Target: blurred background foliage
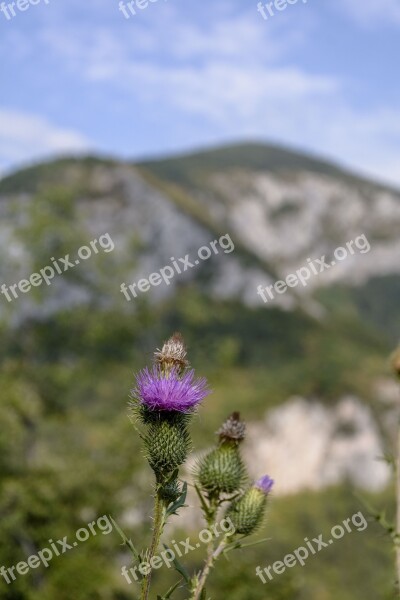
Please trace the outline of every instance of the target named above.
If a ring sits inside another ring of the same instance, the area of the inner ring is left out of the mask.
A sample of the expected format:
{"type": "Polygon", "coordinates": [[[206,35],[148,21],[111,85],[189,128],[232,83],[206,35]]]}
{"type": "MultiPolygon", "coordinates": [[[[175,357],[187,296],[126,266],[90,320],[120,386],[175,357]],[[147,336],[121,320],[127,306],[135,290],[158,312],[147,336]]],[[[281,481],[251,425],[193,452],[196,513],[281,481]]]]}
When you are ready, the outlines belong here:
{"type": "MultiPolygon", "coordinates": [[[[176,329],[182,332],[188,344],[190,359],[199,374],[207,376],[214,391],[195,418],[192,429],[196,451],[208,446],[220,422],[234,409],[253,421],[294,394],[318,398],[329,405],[343,393],[356,393],[374,407],[371,379],[388,373],[386,360],[393,344],[391,317],[397,308],[388,301],[384,317],[373,292],[359,311],[353,296],[360,292],[343,289],[319,292],[331,312],[331,319],[320,323],[299,311],[287,312],[247,307],[235,301],[212,301],[195,282],[179,287],[178,296],[151,306],[144,300],[126,305],[110,302],[110,277],[119,277],[113,256],[102,253],[80,268],[64,275],[91,292],[90,302],[19,322],[13,316],[13,306],[5,306],[1,323],[0,482],[0,565],[11,567],[48,544],[48,539],[74,538],[75,531],[100,515],[111,514],[129,533],[136,544],[144,547],[148,541],[152,483],[146,472],[139,439],[127,416],[127,402],[135,371],[149,363],[154,349],[176,329]],[[93,279],[93,268],[102,276],[93,279]]],[[[303,538],[329,533],[331,527],[362,508],[350,485],[271,500],[268,525],[260,535],[271,541],[223,559],[210,580],[209,595],[232,600],[376,600],[393,598],[392,548],[379,527],[373,523],[364,533],[354,532],[309,560],[305,569],[298,566],[264,586],[255,576],[255,567],[269,565],[302,544],[303,538]]],[[[127,584],[120,574],[121,565],[130,563],[116,531],[107,536],[97,535],[62,557],[53,559],[48,569],[32,570],[9,586],[0,578],[1,600],[127,600],[137,597],[138,588],[127,584]]],[[[61,188],[38,195],[31,208],[30,219],[18,226],[21,239],[29,246],[35,270],[48,264],[49,256],[62,256],[92,239],[90,233],[77,225],[74,194],[61,188]]],[[[155,573],[155,591],[164,591],[176,575],[164,569],[155,573]]],[[[391,489],[369,500],[393,511],[391,489]]],[[[187,556],[191,569],[199,569],[203,557],[198,551],[187,556]]],[[[177,531],[174,539],[183,539],[197,532],[177,531]]],[[[35,289],[38,306],[47,286],[35,289]]],[[[380,300],[385,294],[371,284],[380,300]]]]}

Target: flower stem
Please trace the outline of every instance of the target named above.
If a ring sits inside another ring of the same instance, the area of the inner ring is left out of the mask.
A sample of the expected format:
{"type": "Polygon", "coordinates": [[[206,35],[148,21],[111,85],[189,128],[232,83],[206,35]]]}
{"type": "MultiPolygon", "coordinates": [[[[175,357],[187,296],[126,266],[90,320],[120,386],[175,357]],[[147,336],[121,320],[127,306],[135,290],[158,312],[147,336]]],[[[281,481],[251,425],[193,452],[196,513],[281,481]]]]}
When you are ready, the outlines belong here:
{"type": "MultiPolygon", "coordinates": [[[[154,557],[157,551],[165,522],[165,508],[164,503],[160,497],[158,489],[155,496],[154,515],[154,524],[151,545],[146,558],[148,563],[151,563],[152,558],[154,557]]],[[[141,593],[141,600],[148,600],[152,573],[152,568],[148,574],[143,577],[141,593]]]]}
{"type": "MultiPolygon", "coordinates": [[[[397,513],[396,532],[399,536],[400,528],[400,427],[398,424],[397,441],[397,449],[396,472],[396,493],[397,513]]],[[[400,593],[400,547],[398,539],[396,539],[396,547],[395,545],[396,553],[397,579],[398,589],[400,593]]]]}
{"type": "Polygon", "coordinates": [[[199,600],[209,574],[214,565],[214,564],[227,545],[227,539],[225,536],[219,545],[218,545],[216,549],[209,553],[205,564],[197,584],[194,590],[193,589],[191,600],[199,600]]]}

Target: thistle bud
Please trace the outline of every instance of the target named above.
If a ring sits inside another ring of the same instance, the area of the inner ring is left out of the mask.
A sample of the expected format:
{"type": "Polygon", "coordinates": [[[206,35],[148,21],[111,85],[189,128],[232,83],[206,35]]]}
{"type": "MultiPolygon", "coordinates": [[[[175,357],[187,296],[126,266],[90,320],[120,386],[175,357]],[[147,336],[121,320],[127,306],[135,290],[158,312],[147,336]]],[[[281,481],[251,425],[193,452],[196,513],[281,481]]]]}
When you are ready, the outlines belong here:
{"type": "Polygon", "coordinates": [[[147,414],[145,418],[148,424],[147,431],[143,437],[145,446],[145,454],[150,466],[154,471],[158,483],[162,484],[174,470],[184,463],[191,448],[191,441],[187,426],[188,424],[188,417],[183,413],[170,411],[165,412],[161,415],[155,414],[147,414]]]}
{"type": "Polygon", "coordinates": [[[182,494],[182,490],[180,485],[178,479],[174,478],[160,486],[160,497],[165,503],[167,505],[176,501],[182,494]]]}
{"type": "Polygon", "coordinates": [[[248,536],[255,532],[262,523],[265,513],[267,502],[267,498],[275,482],[267,475],[260,479],[249,489],[245,493],[239,500],[233,501],[229,508],[226,516],[230,518],[237,534],[248,536]]]}
{"type": "Polygon", "coordinates": [[[241,422],[239,413],[233,413],[216,433],[219,435],[219,442],[218,447],[202,458],[198,464],[196,476],[200,485],[203,490],[207,491],[209,495],[218,496],[224,493],[231,494],[240,489],[242,483],[246,472],[245,467],[240,455],[239,446],[240,442],[244,439],[245,431],[245,423],[241,422]]]}

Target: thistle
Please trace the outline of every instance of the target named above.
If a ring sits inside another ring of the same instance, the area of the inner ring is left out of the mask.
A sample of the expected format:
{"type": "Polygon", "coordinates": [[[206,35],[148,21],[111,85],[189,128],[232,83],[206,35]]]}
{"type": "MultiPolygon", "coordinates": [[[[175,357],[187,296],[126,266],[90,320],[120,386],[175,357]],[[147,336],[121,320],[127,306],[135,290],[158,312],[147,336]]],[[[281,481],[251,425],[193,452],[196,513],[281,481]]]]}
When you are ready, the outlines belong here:
{"type": "Polygon", "coordinates": [[[185,371],[188,364],[185,358],[186,350],[182,337],[178,334],[174,334],[164,345],[162,350],[155,353],[155,365],[150,369],[146,368],[139,373],[136,378],[136,386],[132,393],[132,408],[135,415],[146,427],[146,432],[142,436],[144,443],[146,456],[155,474],[157,483],[161,485],[170,478],[170,474],[182,464],[186,459],[191,447],[190,438],[187,427],[191,416],[200,402],[204,399],[209,392],[205,378],[195,379],[193,370],[185,371]]]}
{"type": "Polygon", "coordinates": [[[146,368],[137,375],[137,386],[134,392],[135,396],[145,411],[151,413],[158,412],[161,414],[170,411],[184,413],[191,413],[196,406],[201,402],[208,393],[207,386],[205,378],[194,380],[194,370],[190,370],[183,374],[179,370],[177,366],[171,366],[167,372],[161,364],[155,366],[150,370],[146,368]]]}
{"type": "MultiPolygon", "coordinates": [[[[136,421],[140,426],[139,433],[144,443],[144,452],[149,464],[155,475],[155,498],[152,539],[150,547],[144,552],[138,552],[130,539],[120,530],[124,543],[129,547],[142,575],[140,600],[149,600],[150,586],[154,561],[167,520],[185,505],[187,485],[178,480],[179,467],[184,463],[191,447],[191,440],[188,429],[189,422],[196,409],[209,392],[206,380],[202,378],[196,379],[187,359],[187,352],[182,336],[176,333],[154,352],[154,366],[141,370],[136,377],[136,383],[131,396],[131,409],[136,421]]],[[[217,520],[222,504],[230,503],[224,519],[230,523],[229,531],[225,529],[222,539],[217,540],[212,534],[208,541],[207,553],[202,570],[190,577],[175,555],[174,566],[181,579],[167,591],[163,598],[170,598],[184,578],[191,600],[201,600],[208,597],[205,587],[207,578],[222,553],[243,547],[235,535],[248,536],[262,523],[269,494],[274,482],[267,476],[260,479],[249,489],[243,493],[242,487],[247,473],[240,454],[240,444],[245,439],[246,427],[238,412],[234,412],[222,425],[216,433],[218,438],[216,447],[200,460],[196,468],[196,488],[209,533],[216,531],[217,520]]]]}
{"type": "MultiPolygon", "coordinates": [[[[199,600],[206,598],[205,585],[210,572],[218,558],[223,552],[242,547],[240,539],[231,538],[238,535],[246,537],[255,531],[263,521],[268,496],[273,486],[273,480],[267,475],[260,479],[238,500],[233,500],[225,516],[229,520],[232,527],[232,532],[224,537],[216,547],[211,543],[208,550],[208,555],[204,565],[203,569],[198,577],[194,579],[193,583],[191,600],[199,600]]],[[[239,434],[239,438],[243,438],[244,430],[239,427],[237,423],[229,423],[229,418],[220,431],[225,434],[226,432],[231,433],[231,425],[233,425],[233,431],[239,434]]],[[[216,513],[212,513],[207,510],[205,512],[214,520],[216,517],[216,513]]],[[[232,421],[237,421],[240,417],[235,413],[231,417],[232,421]]],[[[213,524],[209,520],[209,526],[213,524]]]]}
{"type": "MultiPolygon", "coordinates": [[[[136,386],[132,392],[131,408],[134,416],[145,428],[141,436],[144,443],[145,455],[155,475],[156,482],[153,539],[146,557],[149,563],[156,553],[167,517],[175,512],[175,503],[183,504],[186,491],[181,490],[178,480],[178,468],[186,459],[191,447],[191,442],[188,430],[188,424],[196,408],[209,392],[205,378],[195,379],[194,370],[188,370],[189,363],[186,358],[186,348],[181,334],[175,334],[165,342],[161,350],[154,352],[155,364],[151,369],[145,368],[136,376],[136,386]]],[[[143,578],[141,600],[147,600],[149,595],[151,571],[143,578]]]]}
{"type": "Polygon", "coordinates": [[[245,436],[245,423],[240,420],[240,414],[236,412],[229,417],[218,431],[219,441],[217,448],[213,450],[200,460],[195,474],[201,489],[207,492],[210,497],[218,497],[222,494],[231,494],[239,490],[243,481],[246,471],[239,450],[239,445],[243,440],[245,436]]]}
{"type": "Polygon", "coordinates": [[[267,503],[267,499],[275,482],[267,475],[261,478],[250,488],[246,492],[239,500],[233,501],[226,514],[231,520],[235,528],[236,533],[244,536],[248,536],[255,532],[262,523],[265,513],[267,503]]]}

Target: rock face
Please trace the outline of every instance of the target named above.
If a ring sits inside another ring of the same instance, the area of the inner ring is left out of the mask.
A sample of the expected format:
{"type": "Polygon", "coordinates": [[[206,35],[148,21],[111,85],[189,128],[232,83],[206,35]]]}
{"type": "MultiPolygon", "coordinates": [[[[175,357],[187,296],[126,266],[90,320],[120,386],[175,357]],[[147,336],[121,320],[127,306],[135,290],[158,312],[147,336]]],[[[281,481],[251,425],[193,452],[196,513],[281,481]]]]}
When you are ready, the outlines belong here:
{"type": "MultiPolygon", "coordinates": [[[[154,273],[188,255],[192,264],[197,258],[199,249],[222,237],[228,231],[220,231],[212,225],[207,226],[178,205],[164,192],[148,183],[133,166],[121,165],[108,165],[89,167],[79,163],[72,168],[61,168],[59,183],[72,188],[75,180],[84,181],[84,193],[80,190],[75,206],[77,228],[80,232],[80,245],[77,241],[68,248],[71,256],[75,256],[81,244],[86,244],[108,232],[116,246],[111,256],[117,268],[108,273],[107,295],[113,295],[119,304],[124,305],[126,301],[119,291],[122,282],[128,285],[154,273]]],[[[175,294],[179,284],[199,279],[205,292],[217,298],[239,297],[246,303],[254,302],[254,290],[258,281],[264,277],[264,271],[255,264],[244,264],[235,251],[229,251],[227,241],[225,248],[218,247],[218,253],[213,252],[210,259],[197,261],[199,265],[177,274],[167,283],[151,289],[151,294],[146,295],[152,303],[175,294]]],[[[35,200],[35,192],[31,191],[1,194],[0,183],[0,238],[4,252],[0,264],[0,280],[10,285],[30,276],[36,268],[29,243],[24,243],[21,229],[30,224],[32,217],[31,205],[35,200]]],[[[56,276],[46,291],[46,296],[38,304],[32,295],[22,296],[12,306],[12,312],[17,321],[34,316],[40,317],[68,306],[91,301],[89,289],[82,289],[81,281],[56,276]]],[[[50,264],[50,259],[55,253],[50,244],[46,255],[46,239],[42,239],[43,268],[50,264]]],[[[90,258],[90,283],[101,283],[94,261],[90,258]]],[[[6,303],[2,297],[0,312],[6,303]]]]}
{"type": "Polygon", "coordinates": [[[399,254],[400,196],[398,192],[356,177],[336,167],[293,152],[261,145],[241,145],[186,157],[147,164],[157,175],[183,186],[216,224],[227,231],[264,265],[266,275],[283,276],[307,264],[307,258],[318,259],[324,254],[329,265],[333,259],[334,250],[364,234],[371,245],[371,252],[349,254],[343,261],[336,261],[335,268],[327,269],[317,277],[313,277],[306,288],[297,288],[307,294],[316,287],[339,281],[362,283],[373,276],[400,272],[399,254]]]}
{"type": "Polygon", "coordinates": [[[372,491],[381,490],[388,482],[391,475],[389,466],[381,459],[384,453],[381,437],[370,410],[355,397],[342,398],[335,407],[328,408],[317,402],[311,402],[296,396],[266,415],[263,422],[249,424],[247,442],[245,453],[249,466],[257,465],[257,472],[253,468],[252,476],[257,477],[264,472],[270,474],[276,481],[275,490],[277,494],[292,494],[306,489],[317,490],[332,485],[347,481],[359,487],[372,491]]]}
{"type": "Polygon", "coordinates": [[[331,176],[299,171],[289,174],[233,173],[216,175],[211,182],[213,191],[223,198],[230,199],[229,208],[221,219],[227,229],[259,258],[275,266],[281,277],[307,264],[307,258],[318,259],[325,254],[328,265],[332,263],[334,250],[362,235],[371,243],[371,253],[367,252],[367,247],[348,256],[342,261],[309,282],[308,289],[338,281],[364,282],[372,275],[399,272],[400,239],[397,234],[400,223],[400,201],[396,194],[372,188],[358,186],[331,176]]]}

